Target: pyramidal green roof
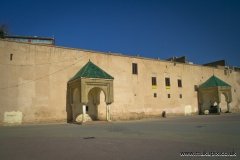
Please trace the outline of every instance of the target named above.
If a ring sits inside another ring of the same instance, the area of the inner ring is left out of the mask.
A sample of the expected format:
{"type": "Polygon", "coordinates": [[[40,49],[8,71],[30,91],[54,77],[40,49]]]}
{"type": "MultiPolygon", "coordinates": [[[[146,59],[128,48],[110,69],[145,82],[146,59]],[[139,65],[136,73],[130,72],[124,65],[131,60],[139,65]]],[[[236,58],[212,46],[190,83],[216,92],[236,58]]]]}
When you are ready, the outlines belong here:
{"type": "Polygon", "coordinates": [[[204,88],[218,86],[230,86],[230,85],[221,80],[215,76],[213,74],[213,76],[209,78],[206,82],[199,86],[199,88],[204,88]]]}
{"type": "Polygon", "coordinates": [[[89,62],[85,65],[77,72],[75,76],[71,78],[68,82],[70,82],[76,79],[81,77],[94,78],[110,79],[114,79],[113,77],[104,71],[96,65],[89,60],[89,62]]]}

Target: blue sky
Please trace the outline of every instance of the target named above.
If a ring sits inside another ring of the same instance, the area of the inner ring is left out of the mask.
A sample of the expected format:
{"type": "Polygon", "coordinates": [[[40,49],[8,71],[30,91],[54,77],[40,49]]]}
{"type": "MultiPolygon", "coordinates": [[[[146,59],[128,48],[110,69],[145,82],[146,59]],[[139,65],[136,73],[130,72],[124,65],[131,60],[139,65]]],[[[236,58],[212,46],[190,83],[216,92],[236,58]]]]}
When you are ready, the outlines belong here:
{"type": "Polygon", "coordinates": [[[186,55],[188,61],[197,64],[202,64],[223,59],[227,60],[227,65],[232,66],[240,66],[240,0],[0,0],[0,22],[6,22],[10,24],[10,30],[9,34],[13,35],[47,37],[54,37],[56,41],[55,45],[76,48],[105,52],[120,53],[127,55],[137,55],[144,57],[166,59],[175,56],[179,57],[186,55]]]}

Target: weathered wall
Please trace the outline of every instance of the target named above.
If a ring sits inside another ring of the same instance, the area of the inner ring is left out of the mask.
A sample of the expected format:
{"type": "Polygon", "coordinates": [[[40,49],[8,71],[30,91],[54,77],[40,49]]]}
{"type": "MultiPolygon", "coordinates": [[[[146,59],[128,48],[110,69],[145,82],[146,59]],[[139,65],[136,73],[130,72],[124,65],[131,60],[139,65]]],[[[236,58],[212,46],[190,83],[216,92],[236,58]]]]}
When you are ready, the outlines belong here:
{"type": "MultiPolygon", "coordinates": [[[[67,115],[67,82],[71,78],[87,63],[89,59],[95,64],[114,77],[114,103],[111,104],[111,116],[113,120],[125,120],[152,117],[161,115],[164,110],[169,115],[186,115],[198,113],[198,106],[197,93],[194,88],[195,85],[199,85],[203,83],[214,74],[216,76],[232,86],[232,91],[233,101],[231,104],[232,111],[239,111],[240,101],[240,72],[235,72],[224,74],[224,69],[220,69],[208,67],[178,63],[174,67],[173,62],[150,59],[89,51],[67,48],[30,44],[0,40],[0,118],[0,122],[4,122],[4,113],[14,111],[22,112],[23,116],[22,122],[39,122],[66,121],[67,115]],[[138,75],[132,75],[132,63],[138,63],[138,75]],[[152,89],[151,79],[152,75],[157,77],[157,89],[152,89]],[[165,84],[165,76],[170,77],[171,85],[171,89],[166,89],[165,84]],[[177,78],[182,78],[182,86],[180,89],[177,85],[177,78]],[[11,52],[14,59],[10,60],[11,52]],[[154,93],[158,96],[154,99],[154,93]],[[182,93],[182,98],[178,97],[182,93]],[[166,97],[170,94],[171,98],[166,97]]],[[[99,113],[100,118],[106,115],[104,108],[106,105],[102,103],[102,98],[100,98],[99,113]]]]}

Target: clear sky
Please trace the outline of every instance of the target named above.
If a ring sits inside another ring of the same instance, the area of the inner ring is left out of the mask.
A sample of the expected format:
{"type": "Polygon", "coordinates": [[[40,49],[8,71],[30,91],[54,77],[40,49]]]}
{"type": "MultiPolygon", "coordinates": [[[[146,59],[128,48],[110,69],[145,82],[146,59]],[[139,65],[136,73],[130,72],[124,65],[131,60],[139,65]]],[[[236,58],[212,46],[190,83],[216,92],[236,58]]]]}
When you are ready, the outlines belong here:
{"type": "Polygon", "coordinates": [[[175,56],[180,57],[186,55],[188,61],[197,64],[202,64],[223,59],[227,60],[227,65],[232,66],[240,66],[240,0],[0,0],[0,22],[6,22],[10,24],[10,35],[49,37],[54,37],[56,42],[55,45],[76,48],[106,52],[119,53],[126,55],[137,55],[144,57],[166,59],[175,56]]]}

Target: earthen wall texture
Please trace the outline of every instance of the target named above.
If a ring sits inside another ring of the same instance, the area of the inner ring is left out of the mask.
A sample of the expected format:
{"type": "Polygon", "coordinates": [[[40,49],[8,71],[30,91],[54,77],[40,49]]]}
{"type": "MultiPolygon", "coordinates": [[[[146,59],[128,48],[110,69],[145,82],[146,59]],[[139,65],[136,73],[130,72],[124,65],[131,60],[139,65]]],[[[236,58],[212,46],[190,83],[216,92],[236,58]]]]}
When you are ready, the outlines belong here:
{"type": "MultiPolygon", "coordinates": [[[[113,88],[114,86],[114,101],[111,105],[111,120],[127,120],[157,117],[161,116],[163,111],[166,111],[167,115],[185,115],[198,114],[198,96],[194,85],[199,85],[203,83],[214,74],[216,76],[232,86],[232,94],[233,100],[231,104],[231,111],[238,112],[240,108],[240,72],[227,70],[227,75],[224,74],[224,69],[214,68],[189,64],[175,63],[161,60],[127,56],[119,54],[107,53],[52,46],[38,45],[0,40],[0,120],[1,124],[4,120],[4,113],[13,111],[18,112],[22,112],[23,118],[21,123],[47,122],[66,121],[67,117],[67,83],[89,60],[114,77],[113,88]],[[138,67],[138,74],[132,74],[132,63],[137,63],[138,67]],[[152,90],[152,77],[156,77],[157,81],[157,88],[152,90]],[[166,89],[165,82],[165,77],[170,77],[170,89],[166,89]],[[182,87],[178,87],[178,79],[182,79],[182,87]],[[158,97],[153,97],[155,92],[158,97]],[[13,54],[11,61],[10,54],[13,54]],[[167,97],[170,93],[170,98],[167,97]]],[[[99,114],[104,114],[104,108],[106,104],[102,103],[102,98],[99,107],[99,114]]],[[[223,102],[222,109],[227,109],[226,102],[223,102]]]]}

